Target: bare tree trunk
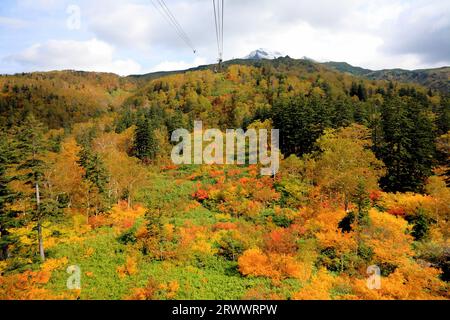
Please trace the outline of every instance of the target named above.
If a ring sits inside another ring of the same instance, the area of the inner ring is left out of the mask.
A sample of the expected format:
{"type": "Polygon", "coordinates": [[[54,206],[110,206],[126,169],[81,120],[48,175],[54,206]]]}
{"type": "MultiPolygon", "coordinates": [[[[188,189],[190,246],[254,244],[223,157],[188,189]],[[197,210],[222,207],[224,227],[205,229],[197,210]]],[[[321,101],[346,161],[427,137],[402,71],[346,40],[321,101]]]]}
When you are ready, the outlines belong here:
{"type": "Polygon", "coordinates": [[[128,210],[129,209],[131,209],[132,205],[132,198],[131,194],[132,186],[131,184],[128,188],[127,203],[128,210]]]}
{"type": "Polygon", "coordinates": [[[39,250],[40,256],[42,261],[45,261],[45,254],[43,242],[42,227],[40,213],[40,195],[39,184],[37,183],[35,184],[36,194],[36,199],[38,215],[38,217],[39,215],[37,224],[38,230],[38,240],[39,250]]]}
{"type": "Polygon", "coordinates": [[[86,223],[89,224],[90,210],[90,204],[91,206],[90,199],[90,192],[91,191],[87,190],[86,198],[87,202],[86,211],[86,223]]]}
{"type": "Polygon", "coordinates": [[[347,194],[344,194],[344,202],[345,212],[348,213],[349,211],[349,203],[348,199],[347,194]]]}
{"type": "Polygon", "coordinates": [[[46,257],[45,256],[44,246],[43,244],[42,227],[40,220],[38,223],[38,234],[39,250],[40,256],[42,261],[45,261],[46,257]]]}

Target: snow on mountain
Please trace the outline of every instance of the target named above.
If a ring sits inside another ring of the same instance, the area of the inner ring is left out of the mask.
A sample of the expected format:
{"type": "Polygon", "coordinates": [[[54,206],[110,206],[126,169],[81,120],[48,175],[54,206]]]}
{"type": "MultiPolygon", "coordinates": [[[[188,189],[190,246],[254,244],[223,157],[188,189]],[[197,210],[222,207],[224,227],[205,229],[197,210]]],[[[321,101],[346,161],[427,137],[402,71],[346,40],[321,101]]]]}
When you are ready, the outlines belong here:
{"type": "Polygon", "coordinates": [[[271,60],[276,59],[283,56],[280,52],[274,51],[272,51],[265,49],[260,48],[252,52],[247,56],[243,59],[253,60],[257,60],[266,59],[271,60]]]}

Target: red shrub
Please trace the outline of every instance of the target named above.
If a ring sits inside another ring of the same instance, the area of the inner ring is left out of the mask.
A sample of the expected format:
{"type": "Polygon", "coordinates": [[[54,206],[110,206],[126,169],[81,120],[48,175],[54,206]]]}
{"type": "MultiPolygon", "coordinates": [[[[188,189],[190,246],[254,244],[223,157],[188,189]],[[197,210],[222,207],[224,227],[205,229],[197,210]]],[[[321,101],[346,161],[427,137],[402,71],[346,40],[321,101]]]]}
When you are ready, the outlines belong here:
{"type": "Polygon", "coordinates": [[[229,222],[217,222],[213,227],[213,231],[222,230],[235,230],[237,229],[237,225],[235,223],[229,222]]]}
{"type": "Polygon", "coordinates": [[[294,233],[289,229],[278,228],[274,230],[265,237],[265,247],[268,252],[278,253],[283,254],[293,254],[297,251],[296,238],[294,233]]]}
{"type": "Polygon", "coordinates": [[[376,202],[376,201],[380,200],[381,196],[381,192],[376,190],[375,191],[371,191],[369,196],[372,202],[376,202]]]}
{"type": "Polygon", "coordinates": [[[163,171],[168,171],[175,170],[179,167],[176,165],[175,165],[171,164],[173,165],[169,165],[161,167],[162,172],[163,171]]]}
{"type": "Polygon", "coordinates": [[[389,215],[390,214],[396,216],[404,216],[406,213],[405,209],[400,207],[395,207],[388,210],[389,215]]]}
{"type": "Polygon", "coordinates": [[[199,201],[203,201],[209,198],[209,195],[207,191],[202,189],[200,189],[193,193],[192,197],[197,200],[199,201]]]}
{"type": "Polygon", "coordinates": [[[88,222],[90,226],[94,229],[99,228],[105,226],[111,226],[112,224],[105,215],[99,215],[97,216],[92,216],[88,218],[88,222]]]}

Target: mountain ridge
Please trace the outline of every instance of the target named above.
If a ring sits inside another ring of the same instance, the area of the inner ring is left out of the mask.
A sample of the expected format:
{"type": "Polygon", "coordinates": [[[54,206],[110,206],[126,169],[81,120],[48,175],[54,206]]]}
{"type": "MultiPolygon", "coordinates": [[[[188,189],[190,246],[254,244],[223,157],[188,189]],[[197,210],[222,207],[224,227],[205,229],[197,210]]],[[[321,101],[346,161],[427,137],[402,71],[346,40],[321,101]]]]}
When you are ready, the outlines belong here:
{"type": "MultiPolygon", "coordinates": [[[[320,63],[309,58],[295,59],[288,56],[271,59],[234,59],[226,61],[222,64],[226,67],[235,64],[244,64],[257,65],[263,63],[267,63],[275,65],[285,61],[288,65],[299,63],[304,64],[308,64],[312,67],[322,66],[330,70],[348,74],[370,80],[380,80],[395,81],[405,83],[412,83],[421,85],[431,89],[446,93],[450,93],[450,66],[445,66],[437,68],[409,70],[399,68],[376,70],[367,69],[362,67],[354,66],[346,62],[328,62],[320,63]]],[[[209,64],[183,70],[165,71],[151,73],[139,75],[130,75],[126,78],[151,80],[164,76],[209,69],[214,70],[217,64],[209,64]]]]}
{"type": "MultiPolygon", "coordinates": [[[[234,64],[240,64],[258,66],[263,63],[268,63],[276,67],[284,63],[288,68],[291,66],[302,65],[311,70],[319,71],[320,67],[362,78],[368,80],[381,80],[394,81],[404,83],[412,83],[421,85],[431,89],[446,93],[450,93],[450,66],[444,66],[436,68],[410,70],[398,68],[390,69],[374,70],[352,65],[346,62],[335,62],[333,61],[321,63],[309,58],[295,59],[288,56],[271,59],[248,59],[244,58],[238,59],[234,59],[223,62],[224,68],[234,64]]],[[[45,72],[40,71],[27,73],[19,73],[12,75],[0,75],[5,78],[16,76],[39,75],[57,75],[66,72],[70,74],[81,76],[82,75],[110,76],[133,81],[148,81],[167,76],[210,69],[215,70],[217,64],[208,64],[181,70],[165,71],[160,71],[143,74],[134,74],[126,76],[120,76],[113,73],[80,71],[76,70],[57,70],[45,72]]]]}
{"type": "Polygon", "coordinates": [[[326,62],[321,64],[338,72],[348,73],[355,76],[363,77],[370,80],[382,80],[395,81],[407,83],[410,82],[419,84],[434,90],[438,90],[444,93],[450,92],[450,66],[446,66],[435,68],[410,70],[398,68],[390,69],[374,70],[357,67],[351,65],[346,62],[326,62]]]}

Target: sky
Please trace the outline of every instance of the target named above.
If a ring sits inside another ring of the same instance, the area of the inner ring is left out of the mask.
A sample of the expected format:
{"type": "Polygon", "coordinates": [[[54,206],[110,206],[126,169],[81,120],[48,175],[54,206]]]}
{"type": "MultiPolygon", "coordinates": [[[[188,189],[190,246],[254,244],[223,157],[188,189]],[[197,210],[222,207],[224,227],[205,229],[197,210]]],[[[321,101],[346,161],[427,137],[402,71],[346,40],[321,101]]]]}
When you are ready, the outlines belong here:
{"type": "MultiPolygon", "coordinates": [[[[0,74],[23,72],[59,70],[68,69],[90,71],[111,72],[124,75],[184,69],[217,61],[217,47],[212,0],[164,0],[197,49],[195,54],[177,35],[173,28],[156,9],[150,0],[0,0],[0,74]]],[[[450,1],[446,0],[231,0],[225,0],[224,31],[224,59],[240,58],[259,48],[279,51],[293,58],[307,57],[321,62],[330,61],[344,61],[354,65],[376,70],[390,68],[415,69],[450,66],[450,1]]]]}

